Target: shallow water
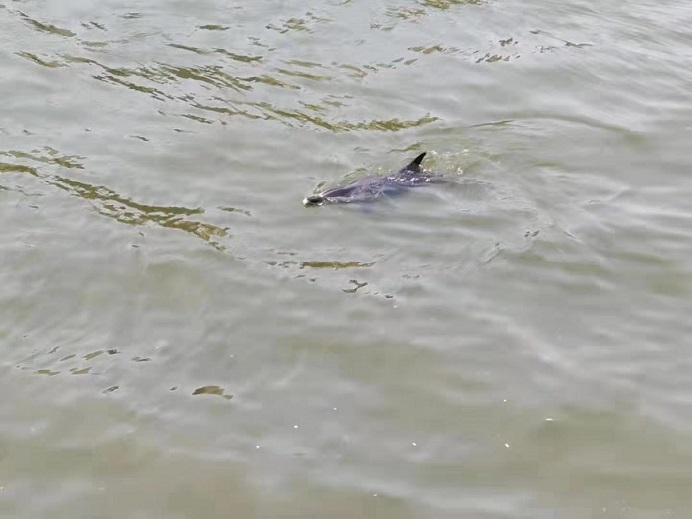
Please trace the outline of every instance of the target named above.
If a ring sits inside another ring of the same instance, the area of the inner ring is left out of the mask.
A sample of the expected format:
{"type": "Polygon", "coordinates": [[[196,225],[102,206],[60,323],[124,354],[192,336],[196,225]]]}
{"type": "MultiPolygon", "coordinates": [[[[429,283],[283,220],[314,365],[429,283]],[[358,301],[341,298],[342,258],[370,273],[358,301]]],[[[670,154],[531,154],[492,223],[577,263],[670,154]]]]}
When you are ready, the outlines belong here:
{"type": "Polygon", "coordinates": [[[553,2],[422,0],[415,2],[166,2],[6,1],[0,5],[0,252],[0,514],[4,517],[121,517],[636,518],[689,517],[692,512],[691,320],[692,311],[691,46],[692,10],[683,3],[553,2]],[[368,208],[336,206],[306,209],[300,201],[320,185],[397,169],[424,150],[426,167],[455,178],[451,184],[431,185],[368,208]]]}

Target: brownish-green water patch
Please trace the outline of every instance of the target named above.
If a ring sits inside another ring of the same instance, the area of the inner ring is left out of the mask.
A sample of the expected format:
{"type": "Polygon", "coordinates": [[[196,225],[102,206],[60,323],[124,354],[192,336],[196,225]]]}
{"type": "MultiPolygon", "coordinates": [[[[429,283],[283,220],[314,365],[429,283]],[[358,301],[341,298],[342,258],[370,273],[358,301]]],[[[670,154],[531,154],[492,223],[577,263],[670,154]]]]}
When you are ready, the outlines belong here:
{"type": "Polygon", "coordinates": [[[219,386],[213,385],[205,386],[196,389],[192,394],[195,395],[213,395],[220,396],[225,399],[230,400],[233,396],[225,393],[225,389],[219,386]]]}

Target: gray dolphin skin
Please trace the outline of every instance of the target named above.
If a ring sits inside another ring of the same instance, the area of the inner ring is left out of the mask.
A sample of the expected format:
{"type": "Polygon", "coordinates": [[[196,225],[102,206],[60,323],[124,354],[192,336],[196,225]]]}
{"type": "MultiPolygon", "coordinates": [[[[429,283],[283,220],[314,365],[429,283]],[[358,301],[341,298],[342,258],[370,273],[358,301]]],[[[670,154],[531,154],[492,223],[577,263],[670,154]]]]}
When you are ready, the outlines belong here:
{"type": "Polygon", "coordinates": [[[321,206],[327,204],[366,202],[376,201],[384,196],[400,194],[405,189],[425,185],[435,180],[434,176],[423,171],[420,165],[427,152],[423,152],[397,173],[378,177],[364,177],[344,186],[331,188],[321,193],[309,196],[303,200],[303,204],[307,207],[321,206]]]}

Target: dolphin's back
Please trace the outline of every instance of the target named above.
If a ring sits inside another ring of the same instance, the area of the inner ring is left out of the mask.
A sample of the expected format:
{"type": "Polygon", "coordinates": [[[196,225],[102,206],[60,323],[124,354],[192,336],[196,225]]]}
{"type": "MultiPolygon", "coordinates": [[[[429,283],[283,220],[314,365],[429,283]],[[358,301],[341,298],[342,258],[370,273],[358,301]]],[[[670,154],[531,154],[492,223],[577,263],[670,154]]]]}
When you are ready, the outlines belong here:
{"type": "Polygon", "coordinates": [[[346,185],[329,189],[318,195],[307,197],[304,201],[304,205],[321,205],[325,203],[345,203],[374,201],[385,195],[391,195],[399,193],[409,187],[415,187],[427,184],[433,181],[435,177],[423,171],[420,165],[426,154],[425,152],[418,156],[397,173],[382,177],[364,177],[346,185]]]}
{"type": "Polygon", "coordinates": [[[336,187],[328,190],[323,193],[324,197],[331,202],[336,203],[363,202],[377,199],[384,194],[387,186],[387,181],[386,177],[364,177],[344,186],[336,187]]]}

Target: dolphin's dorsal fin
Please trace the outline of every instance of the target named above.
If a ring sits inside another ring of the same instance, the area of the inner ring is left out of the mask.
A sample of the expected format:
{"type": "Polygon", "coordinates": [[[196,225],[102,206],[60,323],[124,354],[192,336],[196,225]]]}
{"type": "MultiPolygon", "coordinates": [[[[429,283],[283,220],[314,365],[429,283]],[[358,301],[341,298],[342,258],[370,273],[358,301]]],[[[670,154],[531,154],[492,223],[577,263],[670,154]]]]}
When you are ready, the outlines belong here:
{"type": "Polygon", "coordinates": [[[420,165],[422,161],[426,155],[427,152],[423,152],[410,162],[404,169],[406,171],[411,171],[416,172],[420,171],[420,165]]]}

